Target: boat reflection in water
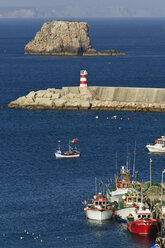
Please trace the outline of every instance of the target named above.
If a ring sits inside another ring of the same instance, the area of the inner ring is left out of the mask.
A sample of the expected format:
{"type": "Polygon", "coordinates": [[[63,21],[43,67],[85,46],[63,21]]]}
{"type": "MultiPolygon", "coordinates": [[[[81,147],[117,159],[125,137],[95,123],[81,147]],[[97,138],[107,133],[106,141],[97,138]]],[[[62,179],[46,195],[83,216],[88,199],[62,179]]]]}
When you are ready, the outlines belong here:
{"type": "Polygon", "coordinates": [[[134,244],[133,245],[132,247],[136,246],[137,247],[143,247],[141,248],[151,247],[155,242],[156,235],[141,235],[129,232],[128,234],[131,239],[132,239],[134,244]]]}
{"type": "Polygon", "coordinates": [[[86,218],[85,220],[85,224],[90,227],[91,227],[92,231],[92,233],[96,239],[96,240],[101,238],[100,237],[104,238],[102,237],[106,236],[105,237],[110,234],[109,233],[114,234],[112,235],[113,237],[116,233],[116,223],[118,223],[114,220],[94,220],[86,218]]]}
{"type": "MultiPolygon", "coordinates": [[[[89,219],[86,218],[84,223],[90,228],[91,226],[92,234],[98,242],[99,241],[101,237],[102,238],[109,236],[109,243],[114,242],[113,239],[114,236],[118,241],[117,241],[119,246],[117,247],[123,247],[123,243],[124,244],[126,245],[129,241],[132,245],[132,247],[138,247],[145,248],[152,247],[155,241],[155,236],[140,235],[128,232],[127,227],[125,223],[120,223],[118,222],[114,219],[101,221],[97,220],[93,220],[89,219]]],[[[111,246],[112,245],[108,246],[111,247],[111,246]]]]}
{"type": "Polygon", "coordinates": [[[113,225],[113,222],[115,221],[111,220],[94,220],[86,218],[85,221],[85,223],[91,226],[106,226],[113,225]]]}

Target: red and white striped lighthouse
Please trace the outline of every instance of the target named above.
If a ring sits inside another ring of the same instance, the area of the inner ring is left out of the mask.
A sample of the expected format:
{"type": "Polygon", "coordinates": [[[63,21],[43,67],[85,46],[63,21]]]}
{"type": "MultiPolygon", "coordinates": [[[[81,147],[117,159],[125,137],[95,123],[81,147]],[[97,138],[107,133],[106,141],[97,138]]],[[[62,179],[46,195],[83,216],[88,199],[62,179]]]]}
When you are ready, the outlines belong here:
{"type": "Polygon", "coordinates": [[[80,73],[80,87],[87,87],[87,78],[86,77],[88,74],[86,70],[81,70],[80,73]]]}

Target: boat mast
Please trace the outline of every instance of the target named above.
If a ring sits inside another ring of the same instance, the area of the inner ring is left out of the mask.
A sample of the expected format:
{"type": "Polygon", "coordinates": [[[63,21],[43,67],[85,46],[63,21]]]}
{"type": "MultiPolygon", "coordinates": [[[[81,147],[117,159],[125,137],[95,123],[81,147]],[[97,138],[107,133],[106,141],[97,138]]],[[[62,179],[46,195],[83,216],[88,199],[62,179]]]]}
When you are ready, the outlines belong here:
{"type": "Polygon", "coordinates": [[[69,154],[70,152],[70,139],[69,141],[69,154]]]}
{"type": "Polygon", "coordinates": [[[128,143],[127,146],[127,150],[126,163],[126,168],[128,171],[128,165],[129,167],[128,162],[128,143]]]}
{"type": "Polygon", "coordinates": [[[61,141],[59,139],[58,141],[58,150],[60,150],[60,145],[61,141]]]}
{"type": "Polygon", "coordinates": [[[133,175],[132,176],[134,180],[135,172],[135,164],[136,150],[136,140],[135,142],[135,147],[133,153],[134,153],[134,157],[133,168],[133,175]]]}
{"type": "Polygon", "coordinates": [[[118,176],[117,167],[118,160],[117,162],[117,151],[116,153],[115,166],[116,171],[115,176],[115,180],[117,185],[118,176]]]}
{"type": "Polygon", "coordinates": [[[97,178],[95,176],[95,195],[97,195],[97,178]]]}
{"type": "Polygon", "coordinates": [[[128,154],[128,160],[129,158],[128,163],[128,169],[130,172],[130,151],[128,154]]]}

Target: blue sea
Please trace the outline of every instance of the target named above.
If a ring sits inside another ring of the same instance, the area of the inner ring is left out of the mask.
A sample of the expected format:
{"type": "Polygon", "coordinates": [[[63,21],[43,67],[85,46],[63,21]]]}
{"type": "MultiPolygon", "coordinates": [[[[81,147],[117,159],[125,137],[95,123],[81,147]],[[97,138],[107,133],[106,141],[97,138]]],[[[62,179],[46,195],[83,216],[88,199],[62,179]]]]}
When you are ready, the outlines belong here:
{"type": "Polygon", "coordinates": [[[163,88],[165,84],[165,19],[113,19],[82,19],[88,22],[92,46],[98,50],[115,49],[125,52],[127,56],[115,57],[76,57],[36,56],[24,55],[24,47],[35,35],[46,20],[20,19],[0,19],[0,149],[0,248],[34,248],[38,247],[49,248],[78,248],[115,247],[119,248],[126,247],[148,248],[154,244],[155,237],[147,237],[135,235],[128,232],[125,224],[118,223],[113,220],[101,223],[86,220],[82,201],[95,194],[95,177],[106,185],[109,179],[114,179],[116,152],[118,157],[118,168],[126,163],[127,151],[130,155],[130,165],[133,166],[133,151],[136,142],[136,171],[139,171],[139,181],[149,181],[149,162],[152,157],[152,181],[161,182],[161,172],[165,167],[165,155],[150,155],[145,148],[146,144],[151,143],[157,138],[165,134],[165,113],[149,113],[98,111],[49,111],[9,109],[7,106],[9,102],[32,91],[50,88],[60,89],[64,86],[79,86],[80,70],[84,69],[88,70],[88,86],[154,87],[163,88]],[[78,146],[82,155],[79,159],[56,159],[54,153],[60,139],[62,145],[67,147],[69,139],[78,137],[78,146]],[[110,118],[117,114],[116,121],[110,118]]]}

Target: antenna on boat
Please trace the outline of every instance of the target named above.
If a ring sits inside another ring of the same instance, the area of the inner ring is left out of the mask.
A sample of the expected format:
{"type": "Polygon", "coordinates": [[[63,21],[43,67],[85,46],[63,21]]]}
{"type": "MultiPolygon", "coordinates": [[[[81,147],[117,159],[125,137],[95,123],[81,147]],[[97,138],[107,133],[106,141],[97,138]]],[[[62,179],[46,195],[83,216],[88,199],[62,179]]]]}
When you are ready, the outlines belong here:
{"type": "Polygon", "coordinates": [[[118,159],[117,156],[117,151],[116,153],[115,156],[116,154],[115,163],[115,170],[116,168],[115,179],[117,183],[118,178],[117,165],[118,161],[116,160],[118,159]]]}
{"type": "Polygon", "coordinates": [[[128,171],[128,165],[129,167],[128,160],[128,143],[127,145],[127,150],[126,163],[126,167],[128,171]]]}
{"type": "Polygon", "coordinates": [[[61,141],[59,139],[58,142],[58,149],[60,150],[61,149],[60,145],[61,141]]]}
{"type": "Polygon", "coordinates": [[[133,168],[133,175],[132,176],[134,180],[135,172],[135,164],[136,150],[136,140],[135,142],[135,147],[133,153],[134,153],[134,157],[133,168]]]}
{"type": "Polygon", "coordinates": [[[129,156],[127,157],[129,157],[128,170],[130,170],[130,153],[129,151],[129,156]]]}
{"type": "Polygon", "coordinates": [[[103,184],[102,180],[100,180],[99,187],[99,194],[102,190],[100,189],[103,188],[103,184]]]}
{"type": "Polygon", "coordinates": [[[95,193],[97,196],[97,178],[95,176],[95,193]]]}

